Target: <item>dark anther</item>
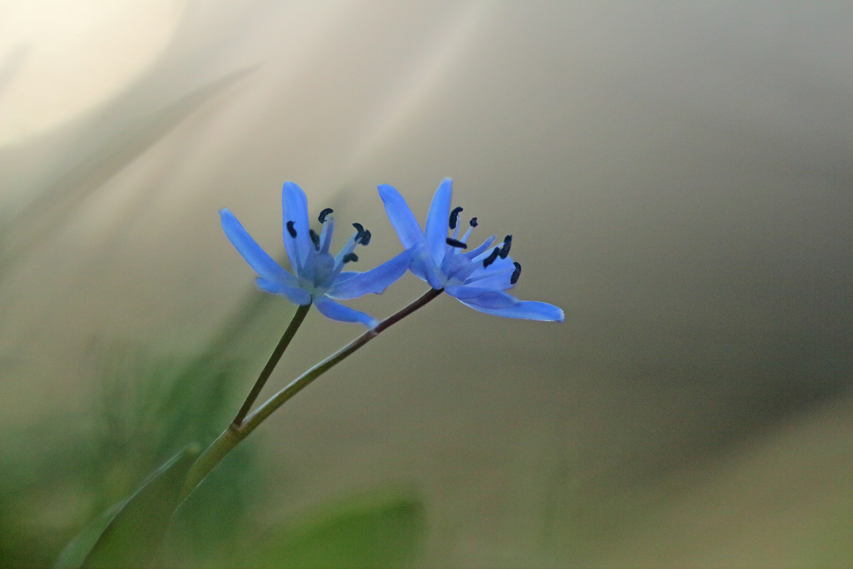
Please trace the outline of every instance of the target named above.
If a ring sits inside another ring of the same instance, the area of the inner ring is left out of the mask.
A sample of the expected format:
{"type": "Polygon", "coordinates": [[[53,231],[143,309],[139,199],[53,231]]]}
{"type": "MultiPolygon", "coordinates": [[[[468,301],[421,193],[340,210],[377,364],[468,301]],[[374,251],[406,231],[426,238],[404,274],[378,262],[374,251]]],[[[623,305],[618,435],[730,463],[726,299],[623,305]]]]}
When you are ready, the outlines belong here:
{"type": "Polygon", "coordinates": [[[469,223],[471,227],[477,227],[478,225],[477,217],[473,217],[470,221],[469,223]]]}
{"type": "Polygon", "coordinates": [[[492,252],[487,258],[483,260],[483,268],[487,268],[490,265],[494,263],[498,256],[500,252],[500,248],[495,247],[492,252]]]}
{"type": "Polygon", "coordinates": [[[318,219],[320,223],[325,223],[325,219],[329,214],[333,213],[333,209],[331,208],[324,208],[319,215],[318,219]]]}
{"type": "Polygon", "coordinates": [[[467,249],[467,245],[464,243],[455,239],[450,238],[446,238],[446,243],[452,247],[464,249],[467,249]]]}
{"type": "Polygon", "coordinates": [[[360,241],[361,246],[367,246],[369,243],[372,235],[370,231],[365,229],[360,241]]]}
{"type": "Polygon", "coordinates": [[[342,260],[343,264],[345,264],[349,262],[357,262],[358,260],[358,256],[354,253],[348,253],[342,260]]]}
{"type": "Polygon", "coordinates": [[[297,233],[294,226],[296,222],[292,221],[288,221],[286,225],[287,230],[292,239],[297,237],[297,233]]]}
{"type": "Polygon", "coordinates": [[[508,255],[510,251],[512,239],[512,235],[507,235],[505,238],[499,254],[501,259],[505,259],[508,255]]]}
{"type": "Polygon", "coordinates": [[[510,283],[514,285],[518,280],[520,276],[521,272],[521,267],[520,263],[516,262],[514,262],[515,269],[512,274],[510,278],[510,283]]]}
{"type": "Polygon", "coordinates": [[[309,235],[315,247],[315,249],[319,250],[320,246],[320,238],[318,234],[312,229],[309,229],[309,235]]]}
{"type": "Polygon", "coordinates": [[[455,229],[457,225],[458,217],[459,213],[463,211],[463,207],[456,207],[451,211],[449,219],[449,229],[455,229]]]}
{"type": "Polygon", "coordinates": [[[365,231],[363,226],[359,223],[353,223],[354,228],[357,230],[357,234],[355,238],[355,242],[359,242],[365,231]]]}

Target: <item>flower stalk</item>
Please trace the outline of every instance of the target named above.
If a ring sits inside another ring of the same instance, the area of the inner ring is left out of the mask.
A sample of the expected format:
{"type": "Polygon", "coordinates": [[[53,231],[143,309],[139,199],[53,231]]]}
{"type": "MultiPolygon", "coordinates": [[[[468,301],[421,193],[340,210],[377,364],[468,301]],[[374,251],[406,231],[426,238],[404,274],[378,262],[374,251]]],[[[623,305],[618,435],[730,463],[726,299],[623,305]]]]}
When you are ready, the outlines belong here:
{"type": "Polygon", "coordinates": [[[239,428],[244,420],[261,391],[263,387],[308,313],[311,303],[304,305],[299,305],[295,314],[292,320],[255,383],[242,406],[232,422],[233,427],[239,428]]]}
{"type": "MultiPolygon", "coordinates": [[[[315,365],[277,393],[249,416],[238,414],[239,423],[236,419],[204,452],[189,470],[182,492],[182,500],[189,496],[192,492],[228,453],[280,407],[317,378],[361,348],[387,328],[424,306],[441,294],[444,289],[430,289],[420,297],[399,311],[383,320],[374,328],[369,330],[324,360],[315,365]]],[[[255,398],[271,372],[281,356],[275,352],[262,373],[252,392],[255,398]],[[263,377],[269,366],[269,372],[263,377]]],[[[285,349],[292,336],[287,337],[299,315],[298,311],[276,350],[284,343],[285,349]]],[[[243,408],[251,407],[250,397],[254,400],[251,394],[243,408]]],[[[296,329],[302,323],[301,318],[296,325],[296,329]]]]}

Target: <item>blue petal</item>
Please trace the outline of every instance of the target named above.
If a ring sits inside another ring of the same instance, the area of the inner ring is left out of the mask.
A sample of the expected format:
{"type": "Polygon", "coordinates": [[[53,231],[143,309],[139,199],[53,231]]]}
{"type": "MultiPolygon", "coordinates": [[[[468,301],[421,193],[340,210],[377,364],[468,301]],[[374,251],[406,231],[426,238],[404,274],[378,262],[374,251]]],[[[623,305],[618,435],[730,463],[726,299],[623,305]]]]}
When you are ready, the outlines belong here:
{"type": "Polygon", "coordinates": [[[227,208],[220,210],[221,222],[224,232],[229,240],[252,268],[265,279],[284,283],[289,286],[293,287],[297,286],[297,280],[266,253],[254,240],[230,211],[227,208]]]}
{"type": "Polygon", "coordinates": [[[267,292],[275,294],[280,294],[285,296],[293,303],[301,305],[308,305],[311,301],[311,295],[306,291],[298,287],[290,286],[278,281],[272,281],[259,277],[255,280],[259,288],[267,292]]]}
{"type": "Polygon", "coordinates": [[[501,306],[511,306],[519,301],[508,294],[488,288],[468,285],[456,285],[454,286],[449,286],[445,289],[448,294],[462,301],[470,301],[494,293],[492,300],[493,303],[502,303],[501,306]]]}
{"type": "Polygon", "coordinates": [[[430,254],[426,250],[425,246],[414,249],[414,254],[409,268],[413,274],[422,280],[426,281],[432,288],[438,290],[444,288],[436,273],[437,269],[430,254]]]}
{"type": "Polygon", "coordinates": [[[288,181],[284,183],[282,194],[283,228],[284,242],[289,260],[296,271],[305,266],[310,249],[313,245],[310,240],[307,207],[307,199],[303,190],[296,184],[288,181]],[[293,221],[296,234],[296,238],[292,239],[287,229],[288,221],[293,221]]]}
{"type": "Polygon", "coordinates": [[[533,301],[519,301],[507,293],[474,287],[459,286],[461,287],[448,287],[447,292],[458,299],[467,306],[483,313],[503,317],[543,321],[551,321],[564,322],[564,314],[561,308],[545,303],[533,301]]]}
{"type": "Polygon", "coordinates": [[[469,274],[465,280],[464,284],[486,289],[495,289],[504,290],[512,287],[510,280],[512,274],[515,269],[512,258],[508,257],[504,259],[499,258],[486,268],[482,268],[482,262],[476,262],[476,269],[469,274]]]}
{"type": "Polygon", "coordinates": [[[430,253],[436,265],[440,265],[445,255],[446,249],[446,242],[448,231],[449,215],[452,196],[452,182],[451,178],[445,178],[435,193],[428,216],[426,224],[425,235],[430,253]]]}
{"type": "Polygon", "coordinates": [[[325,317],[338,321],[356,323],[360,323],[371,329],[378,324],[377,320],[368,315],[345,306],[325,297],[320,297],[315,300],[316,307],[325,317]]]}
{"type": "Polygon", "coordinates": [[[362,273],[352,271],[342,271],[335,280],[336,283],[341,283],[362,273]]]}
{"type": "Polygon", "coordinates": [[[371,270],[343,280],[337,279],[326,294],[330,297],[344,300],[358,297],[369,293],[380,294],[390,285],[399,279],[408,270],[412,255],[412,250],[406,250],[390,260],[371,270]]]}
{"type": "Polygon", "coordinates": [[[492,235],[484,241],[481,245],[468,252],[462,254],[463,257],[467,259],[472,260],[488,249],[494,241],[496,237],[495,235],[492,235]]]}
{"type": "Polygon", "coordinates": [[[482,288],[496,290],[506,290],[514,286],[511,282],[511,278],[514,267],[513,268],[496,272],[487,276],[480,276],[478,279],[472,276],[465,280],[465,285],[471,285],[482,288]]]}
{"type": "Polygon", "coordinates": [[[391,186],[386,184],[378,185],[378,190],[385,207],[387,214],[392,225],[396,231],[403,246],[408,249],[423,244],[425,241],[423,232],[419,224],[402,196],[396,189],[391,186]]]}

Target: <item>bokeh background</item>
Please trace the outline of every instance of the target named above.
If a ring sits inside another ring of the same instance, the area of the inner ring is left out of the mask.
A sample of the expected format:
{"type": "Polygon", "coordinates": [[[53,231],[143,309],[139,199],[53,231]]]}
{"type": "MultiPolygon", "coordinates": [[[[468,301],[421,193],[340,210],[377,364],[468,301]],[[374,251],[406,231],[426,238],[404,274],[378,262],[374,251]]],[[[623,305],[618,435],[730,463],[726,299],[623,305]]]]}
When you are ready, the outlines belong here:
{"type": "MultiPolygon", "coordinates": [[[[853,565],[853,302],[853,8],[849,2],[316,2],[148,0],[31,0],[0,3],[0,563],[5,567],[48,566],[86,522],[133,490],[149,472],[189,441],[209,442],[227,423],[295,310],[285,299],[255,292],[252,272],[223,236],[216,211],[228,206],[266,249],[281,257],[280,184],[291,179],[305,188],[313,214],[332,206],[341,222],[360,221],[374,233],[373,243],[359,255],[364,270],[401,250],[375,189],[380,182],[396,185],[422,220],[441,178],[454,177],[455,203],[480,220],[479,236],[514,234],[513,256],[525,266],[516,296],[555,303],[567,312],[563,325],[491,318],[442,297],[392,329],[288,403],[220,466],[174,521],[164,553],[164,566],[583,567],[848,567],[853,565]]],[[[329,322],[312,311],[270,384],[269,393],[361,332],[359,327],[329,322]]],[[[408,275],[383,295],[351,303],[380,317],[390,314],[424,291],[425,284],[408,275]]]]}

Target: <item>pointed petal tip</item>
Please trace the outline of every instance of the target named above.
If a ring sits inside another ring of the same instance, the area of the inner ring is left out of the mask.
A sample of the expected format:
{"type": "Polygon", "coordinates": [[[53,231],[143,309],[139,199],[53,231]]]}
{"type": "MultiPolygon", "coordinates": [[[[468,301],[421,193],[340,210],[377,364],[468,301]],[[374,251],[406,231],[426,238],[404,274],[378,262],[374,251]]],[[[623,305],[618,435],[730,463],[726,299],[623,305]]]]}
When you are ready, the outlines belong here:
{"type": "Polygon", "coordinates": [[[374,328],[378,325],[378,321],[374,318],[367,314],[353,309],[332,300],[326,297],[319,297],[315,299],[315,305],[320,312],[328,318],[333,320],[350,323],[359,323],[370,329],[374,328]]]}
{"type": "Polygon", "coordinates": [[[366,294],[382,294],[388,287],[399,279],[408,270],[412,256],[412,250],[405,250],[390,260],[375,268],[363,273],[358,273],[344,279],[338,278],[326,294],[331,298],[345,300],[362,296],[366,294]]]}

